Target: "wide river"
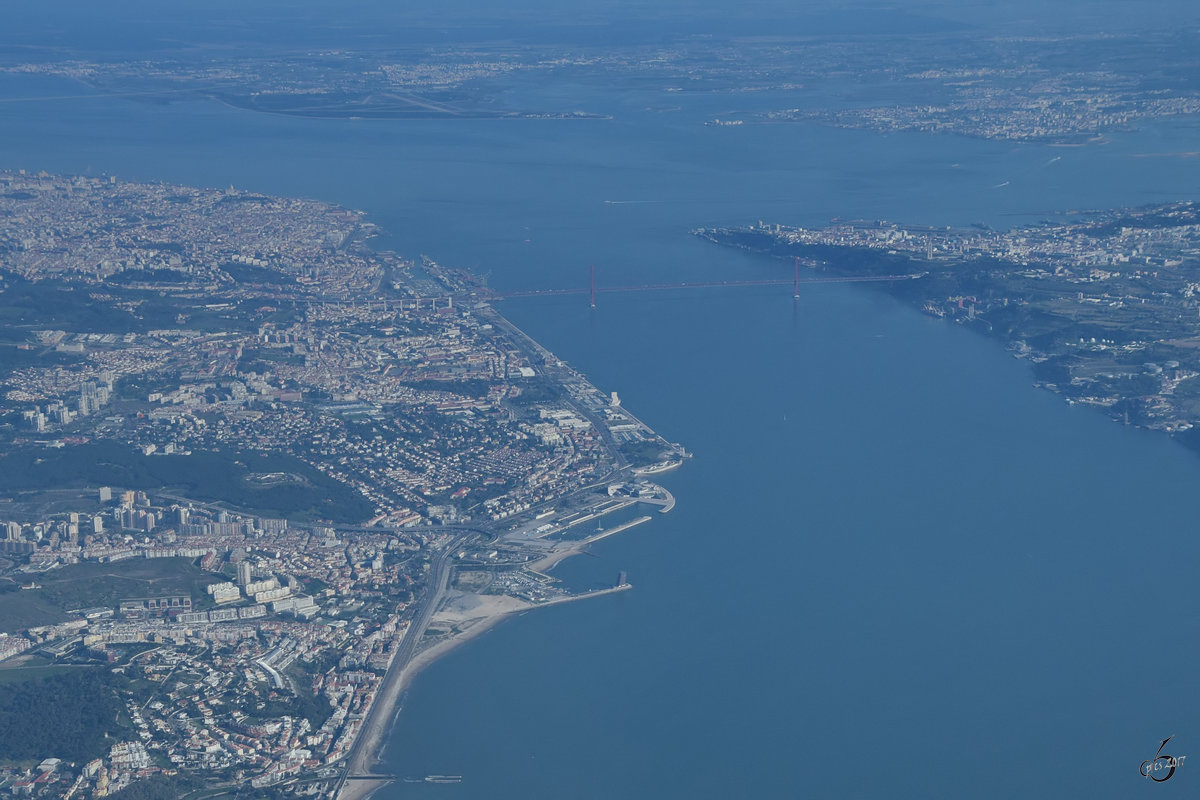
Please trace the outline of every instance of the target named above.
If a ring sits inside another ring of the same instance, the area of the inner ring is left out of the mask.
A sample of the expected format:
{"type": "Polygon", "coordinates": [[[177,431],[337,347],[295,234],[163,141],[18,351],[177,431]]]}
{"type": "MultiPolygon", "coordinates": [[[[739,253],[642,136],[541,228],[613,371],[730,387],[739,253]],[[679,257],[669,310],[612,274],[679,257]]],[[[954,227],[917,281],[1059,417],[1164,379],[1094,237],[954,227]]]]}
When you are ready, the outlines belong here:
{"type": "MultiPolygon", "coordinates": [[[[560,567],[560,574],[578,585],[599,585],[626,569],[634,591],[516,617],[452,653],[417,677],[386,751],[386,769],[404,776],[462,774],[461,785],[394,784],[381,798],[957,798],[1194,796],[1200,781],[1200,731],[1197,727],[1200,461],[1163,436],[1120,426],[1031,386],[1031,372],[996,343],[921,314],[868,286],[807,286],[795,303],[787,287],[603,295],[594,311],[582,296],[504,301],[502,312],[696,457],[661,480],[678,496],[677,509],[560,567]],[[1175,755],[1194,755],[1171,782],[1150,787],[1137,769],[1171,733],[1175,755]]],[[[816,225],[832,217],[884,218],[920,224],[1020,224],[1058,211],[1191,198],[1200,193],[1200,160],[1137,155],[1195,150],[1195,120],[1157,124],[1088,148],[1062,148],[916,135],[882,135],[803,125],[707,127],[702,122],[732,109],[786,107],[785,97],[676,94],[596,85],[512,85],[504,103],[612,113],[609,121],[320,121],[253,114],[202,101],[157,105],[87,95],[79,86],[52,78],[4,77],[0,97],[9,98],[0,130],[0,167],[96,174],[309,196],[364,210],[389,233],[384,246],[487,272],[496,288],[583,286],[592,263],[602,284],[790,277],[790,267],[698,241],[689,228],[759,220],[816,225]]]]}

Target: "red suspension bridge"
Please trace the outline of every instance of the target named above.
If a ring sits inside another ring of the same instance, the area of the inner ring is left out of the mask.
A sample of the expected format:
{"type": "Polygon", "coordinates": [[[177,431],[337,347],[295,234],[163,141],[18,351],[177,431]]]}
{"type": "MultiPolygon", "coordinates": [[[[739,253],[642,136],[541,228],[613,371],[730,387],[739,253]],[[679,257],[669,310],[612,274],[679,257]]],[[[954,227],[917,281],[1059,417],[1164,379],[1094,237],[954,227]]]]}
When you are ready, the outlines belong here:
{"type": "Polygon", "coordinates": [[[726,288],[793,285],[793,297],[799,298],[801,286],[819,284],[896,282],[921,278],[926,273],[849,276],[823,275],[800,279],[800,259],[796,258],[793,280],[775,279],[674,282],[634,285],[602,286],[597,284],[595,266],[589,268],[589,285],[585,287],[517,290],[498,292],[484,286],[468,284],[456,291],[440,295],[426,295],[382,302],[384,309],[391,303],[401,308],[411,305],[418,309],[427,304],[432,308],[452,308],[455,302],[491,301],[511,298],[544,297],[587,294],[592,308],[596,307],[597,295],[604,293],[670,291],[689,289],[726,288]]]}
{"type": "Polygon", "coordinates": [[[800,279],[799,259],[795,260],[793,280],[778,279],[677,282],[620,286],[599,286],[596,282],[596,271],[594,266],[589,268],[589,287],[528,290],[521,290],[506,292],[488,292],[485,296],[490,299],[588,294],[591,306],[596,307],[596,295],[604,293],[662,291],[690,289],[793,285],[794,297],[799,298],[800,286],[811,284],[889,282],[919,278],[919,274],[900,274],[857,276],[828,276],[800,279]]]}

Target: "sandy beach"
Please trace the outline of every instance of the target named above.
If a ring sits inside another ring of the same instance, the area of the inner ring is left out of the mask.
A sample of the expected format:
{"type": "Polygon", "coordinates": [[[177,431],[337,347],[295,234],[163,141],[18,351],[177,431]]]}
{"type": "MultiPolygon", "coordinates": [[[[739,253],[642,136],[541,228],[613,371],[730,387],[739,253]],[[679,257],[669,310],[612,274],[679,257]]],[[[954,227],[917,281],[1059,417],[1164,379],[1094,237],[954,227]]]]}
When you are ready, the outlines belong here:
{"type": "MultiPolygon", "coordinates": [[[[455,631],[415,654],[401,669],[387,672],[377,696],[378,712],[370,714],[362,730],[346,774],[351,776],[372,774],[381,759],[384,746],[397,718],[399,698],[421,670],[457,646],[485,632],[507,616],[545,605],[553,605],[631,588],[624,585],[538,605],[507,595],[484,595],[448,589],[437,610],[430,619],[429,626],[444,625],[455,631]]],[[[577,554],[593,542],[632,528],[650,519],[642,517],[585,539],[560,542],[543,557],[527,565],[527,569],[540,573],[548,571],[562,561],[577,554]]],[[[389,781],[383,780],[347,780],[342,787],[337,800],[365,800],[389,781]]],[[[425,631],[410,629],[405,635],[423,636],[425,631]]]]}
{"type": "Polygon", "coordinates": [[[527,565],[527,568],[535,572],[545,573],[562,561],[581,552],[589,544],[585,539],[560,545],[541,558],[527,565]]]}
{"type": "MultiPolygon", "coordinates": [[[[485,632],[505,617],[532,608],[530,604],[512,597],[473,594],[451,591],[444,602],[443,609],[433,616],[432,623],[448,623],[454,625],[458,631],[420,651],[401,669],[386,676],[375,703],[382,703],[381,712],[360,733],[360,745],[348,771],[350,775],[371,774],[381,758],[387,735],[391,732],[399,710],[397,706],[400,697],[420,671],[454,648],[485,632]]],[[[364,800],[389,782],[384,780],[347,780],[338,796],[339,800],[364,800]]]]}

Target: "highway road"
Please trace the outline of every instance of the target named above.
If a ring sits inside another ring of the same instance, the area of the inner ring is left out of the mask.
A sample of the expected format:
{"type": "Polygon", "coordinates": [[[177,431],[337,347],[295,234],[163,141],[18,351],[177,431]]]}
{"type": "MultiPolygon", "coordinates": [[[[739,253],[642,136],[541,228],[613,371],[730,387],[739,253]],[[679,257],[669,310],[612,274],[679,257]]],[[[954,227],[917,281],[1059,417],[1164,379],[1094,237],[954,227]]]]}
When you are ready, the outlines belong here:
{"type": "Polygon", "coordinates": [[[394,701],[399,692],[398,684],[405,668],[412,659],[447,589],[454,555],[463,542],[475,534],[470,532],[454,539],[436,555],[431,564],[427,588],[415,605],[410,624],[396,652],[391,664],[352,748],[345,761],[346,769],[337,782],[332,797],[338,798],[347,779],[353,776],[373,774],[372,767],[378,751],[390,728],[396,710],[394,701]]]}

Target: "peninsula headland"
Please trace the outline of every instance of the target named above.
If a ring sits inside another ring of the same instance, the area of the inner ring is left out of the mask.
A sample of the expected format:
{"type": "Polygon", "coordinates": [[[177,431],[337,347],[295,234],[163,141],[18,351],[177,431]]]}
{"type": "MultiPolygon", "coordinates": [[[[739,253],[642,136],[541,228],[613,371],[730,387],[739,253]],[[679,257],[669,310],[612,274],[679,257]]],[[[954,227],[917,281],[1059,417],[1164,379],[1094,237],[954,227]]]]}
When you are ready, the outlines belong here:
{"type": "Polygon", "coordinates": [[[13,702],[0,707],[0,727],[30,726],[0,766],[19,778],[33,768],[42,786],[78,797],[103,797],[135,784],[167,791],[232,788],[278,794],[356,798],[378,783],[374,762],[404,687],[416,671],[450,647],[513,613],[631,588],[623,574],[589,592],[567,592],[546,570],[596,540],[649,520],[635,506],[669,510],[675,500],[645,475],[678,465],[686,454],[501,316],[488,289],[468,273],[370,248],[375,229],[361,213],[309,200],[98,178],[0,172],[0,319],[0,498],[0,671],[18,682],[13,702]],[[30,702],[61,722],[71,703],[77,722],[50,729],[19,714],[30,702]]]}

